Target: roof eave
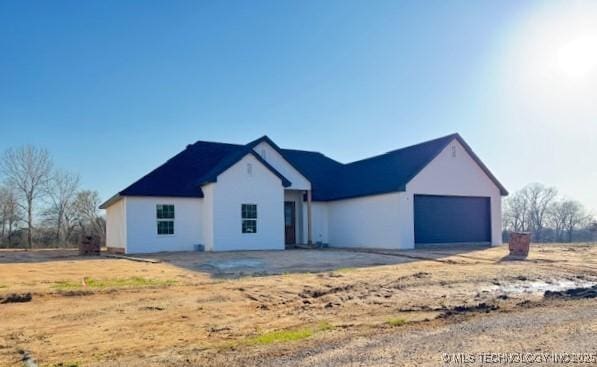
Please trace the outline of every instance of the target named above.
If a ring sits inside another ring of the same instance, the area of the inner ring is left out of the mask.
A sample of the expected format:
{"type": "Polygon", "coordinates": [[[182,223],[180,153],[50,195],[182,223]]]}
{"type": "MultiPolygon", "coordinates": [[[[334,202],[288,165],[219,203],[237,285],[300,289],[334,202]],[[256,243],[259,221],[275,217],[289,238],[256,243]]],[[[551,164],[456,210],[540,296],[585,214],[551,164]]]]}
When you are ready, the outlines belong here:
{"type": "Polygon", "coordinates": [[[380,190],[367,193],[363,194],[356,194],[342,195],[334,197],[334,196],[326,198],[319,198],[313,199],[313,201],[328,202],[333,201],[344,200],[363,197],[382,195],[387,194],[405,192],[407,188],[403,185],[402,185],[394,189],[384,190],[380,190]]]}
{"type": "Polygon", "coordinates": [[[266,161],[258,154],[252,149],[251,150],[251,154],[261,163],[273,173],[281,180],[284,187],[288,187],[292,185],[292,183],[284,176],[277,170],[266,161]]]}
{"type": "Polygon", "coordinates": [[[106,209],[110,206],[114,204],[124,197],[119,193],[114,195],[99,206],[99,209],[106,209]]]}

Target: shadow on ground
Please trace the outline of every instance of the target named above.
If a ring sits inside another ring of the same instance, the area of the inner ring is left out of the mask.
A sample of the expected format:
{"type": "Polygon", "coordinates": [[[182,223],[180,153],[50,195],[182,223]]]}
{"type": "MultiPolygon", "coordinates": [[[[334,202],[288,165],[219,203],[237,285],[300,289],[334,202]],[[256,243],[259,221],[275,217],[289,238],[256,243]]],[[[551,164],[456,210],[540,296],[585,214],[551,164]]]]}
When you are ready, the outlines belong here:
{"type": "Polygon", "coordinates": [[[86,260],[93,260],[104,259],[103,257],[95,256],[80,256],[78,249],[71,248],[67,249],[62,249],[51,248],[47,249],[34,249],[30,250],[20,249],[0,249],[0,264],[31,263],[38,263],[56,261],[66,261],[71,260],[75,261],[86,260]]]}

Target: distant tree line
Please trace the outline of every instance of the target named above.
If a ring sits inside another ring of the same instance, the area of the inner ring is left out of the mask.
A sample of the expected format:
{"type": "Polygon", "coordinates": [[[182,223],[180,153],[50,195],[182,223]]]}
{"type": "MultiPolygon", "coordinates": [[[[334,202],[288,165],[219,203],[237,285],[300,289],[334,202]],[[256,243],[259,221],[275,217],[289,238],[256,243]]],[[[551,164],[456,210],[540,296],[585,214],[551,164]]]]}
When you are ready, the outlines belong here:
{"type": "Polygon", "coordinates": [[[582,204],[578,201],[561,197],[556,188],[537,183],[533,183],[512,194],[504,201],[503,216],[504,235],[506,240],[509,231],[524,232],[530,232],[534,242],[574,242],[595,241],[597,236],[597,219],[586,210],[582,204]]]}
{"type": "Polygon", "coordinates": [[[0,158],[0,247],[60,247],[77,245],[84,235],[95,235],[105,242],[105,221],[99,211],[100,199],[97,192],[81,189],[78,175],[54,167],[53,160],[47,150],[32,146],[23,146],[6,150],[0,158]]]}

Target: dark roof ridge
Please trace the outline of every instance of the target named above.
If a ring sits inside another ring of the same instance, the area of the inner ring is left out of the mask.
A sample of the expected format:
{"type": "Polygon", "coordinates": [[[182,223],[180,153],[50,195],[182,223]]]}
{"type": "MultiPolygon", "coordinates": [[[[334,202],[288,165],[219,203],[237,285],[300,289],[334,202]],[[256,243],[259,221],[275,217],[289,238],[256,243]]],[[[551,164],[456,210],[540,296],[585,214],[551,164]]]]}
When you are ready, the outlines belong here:
{"type": "Polygon", "coordinates": [[[339,165],[345,165],[345,164],[318,151],[303,150],[299,149],[285,148],[280,148],[284,151],[291,152],[302,153],[317,154],[322,156],[326,158],[331,160],[339,165]]]}
{"type": "Polygon", "coordinates": [[[220,145],[238,146],[239,147],[246,145],[244,144],[230,143],[213,141],[207,140],[198,140],[194,142],[186,145],[187,148],[195,145],[199,143],[215,144],[220,145]]]}
{"type": "Polygon", "coordinates": [[[365,158],[350,162],[344,164],[347,166],[365,161],[382,157],[383,156],[392,154],[408,149],[419,147],[419,146],[440,141],[444,139],[453,138],[461,138],[458,133],[453,133],[441,137],[425,141],[400,148],[391,150],[384,153],[379,154],[365,158]]]}

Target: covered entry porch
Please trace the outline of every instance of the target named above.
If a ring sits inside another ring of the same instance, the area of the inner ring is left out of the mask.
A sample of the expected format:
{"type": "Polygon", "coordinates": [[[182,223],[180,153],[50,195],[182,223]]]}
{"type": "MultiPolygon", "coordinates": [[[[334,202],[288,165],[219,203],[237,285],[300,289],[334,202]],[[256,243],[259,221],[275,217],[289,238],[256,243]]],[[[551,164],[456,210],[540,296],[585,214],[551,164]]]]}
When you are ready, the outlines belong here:
{"type": "Polygon", "coordinates": [[[310,190],[297,190],[289,189],[284,191],[284,230],[285,244],[286,248],[292,248],[298,245],[312,245],[312,203],[310,190]]]}

